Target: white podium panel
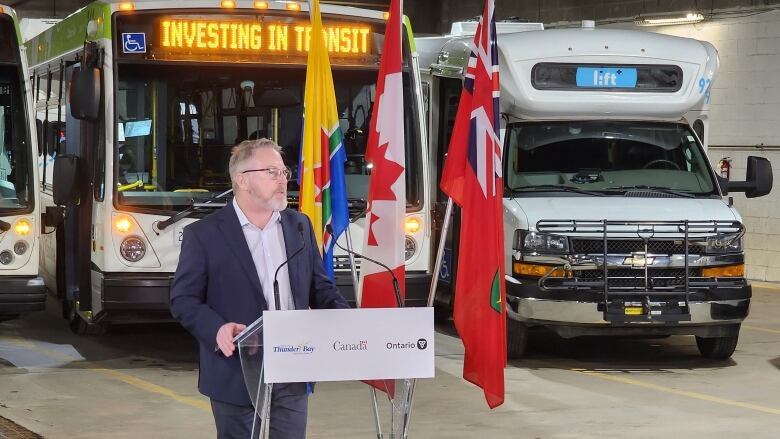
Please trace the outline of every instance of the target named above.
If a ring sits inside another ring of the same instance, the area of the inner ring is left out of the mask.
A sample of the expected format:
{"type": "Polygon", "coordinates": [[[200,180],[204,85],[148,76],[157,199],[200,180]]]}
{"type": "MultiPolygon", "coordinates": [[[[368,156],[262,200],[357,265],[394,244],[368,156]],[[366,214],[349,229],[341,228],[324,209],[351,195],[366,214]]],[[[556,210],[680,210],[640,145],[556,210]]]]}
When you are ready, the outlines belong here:
{"type": "Polygon", "coordinates": [[[378,308],[323,310],[270,311],[263,312],[263,356],[265,383],[293,382],[365,380],[408,378],[434,378],[434,337],[433,308],[416,308],[378,308]]]}

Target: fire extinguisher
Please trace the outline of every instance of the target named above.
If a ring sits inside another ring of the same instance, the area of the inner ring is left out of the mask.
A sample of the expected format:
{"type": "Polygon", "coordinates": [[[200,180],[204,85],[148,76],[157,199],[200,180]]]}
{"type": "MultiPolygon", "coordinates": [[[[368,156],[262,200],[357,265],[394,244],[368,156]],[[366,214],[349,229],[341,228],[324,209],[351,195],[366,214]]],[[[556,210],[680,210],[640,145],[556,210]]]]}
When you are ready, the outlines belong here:
{"type": "Polygon", "coordinates": [[[730,179],[731,160],[730,157],[722,157],[718,163],[718,169],[720,176],[728,180],[730,179]]]}

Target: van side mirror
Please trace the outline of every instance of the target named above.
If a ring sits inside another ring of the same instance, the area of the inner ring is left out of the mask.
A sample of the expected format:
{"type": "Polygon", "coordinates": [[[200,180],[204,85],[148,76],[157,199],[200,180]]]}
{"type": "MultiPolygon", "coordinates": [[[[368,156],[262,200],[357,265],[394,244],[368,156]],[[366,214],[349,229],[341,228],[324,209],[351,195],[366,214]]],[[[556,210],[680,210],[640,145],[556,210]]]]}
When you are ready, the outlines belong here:
{"type": "Polygon", "coordinates": [[[75,118],[81,120],[97,120],[99,116],[100,103],[101,97],[101,70],[95,67],[91,68],[87,67],[74,67],[71,76],[68,99],[71,115],[75,118]]]}
{"type": "Polygon", "coordinates": [[[745,197],[750,198],[760,197],[770,193],[773,185],[773,176],[771,164],[769,160],[763,157],[749,156],[747,162],[746,181],[742,182],[733,181],[728,183],[728,192],[745,192],[745,197]]]}
{"type": "Polygon", "coordinates": [[[76,205],[79,201],[80,174],[79,169],[79,157],[69,154],[59,156],[55,159],[53,177],[53,200],[56,205],[63,206],[76,205]]]}
{"type": "Polygon", "coordinates": [[[722,195],[724,196],[728,195],[729,191],[729,180],[719,175],[716,175],[717,182],[721,191],[722,195]]]}

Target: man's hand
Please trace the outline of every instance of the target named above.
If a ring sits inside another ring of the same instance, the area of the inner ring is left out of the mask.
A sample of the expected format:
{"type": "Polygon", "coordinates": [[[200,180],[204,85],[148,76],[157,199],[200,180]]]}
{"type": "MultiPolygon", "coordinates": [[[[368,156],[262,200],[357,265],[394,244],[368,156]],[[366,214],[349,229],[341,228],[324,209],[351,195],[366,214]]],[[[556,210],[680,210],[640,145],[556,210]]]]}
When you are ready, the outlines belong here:
{"type": "Polygon", "coordinates": [[[216,342],[218,347],[226,357],[230,357],[236,349],[233,343],[233,338],[246,328],[246,325],[231,322],[225,324],[219,328],[216,338],[216,342]]]}

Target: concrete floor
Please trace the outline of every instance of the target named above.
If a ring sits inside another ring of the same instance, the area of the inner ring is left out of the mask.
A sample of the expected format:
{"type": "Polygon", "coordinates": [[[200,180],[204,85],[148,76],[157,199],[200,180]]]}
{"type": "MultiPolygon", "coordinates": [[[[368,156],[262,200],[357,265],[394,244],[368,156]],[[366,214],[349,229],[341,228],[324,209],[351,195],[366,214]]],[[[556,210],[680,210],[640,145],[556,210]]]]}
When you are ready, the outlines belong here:
{"type": "MultiPolygon", "coordinates": [[[[436,343],[436,379],[418,381],[410,436],[425,438],[613,438],[701,437],[714,438],[777,438],[780,419],[780,291],[779,285],[761,284],[755,287],[751,315],[743,326],[740,343],[732,360],[723,363],[700,359],[693,337],[672,337],[664,339],[595,338],[563,340],[549,333],[536,334],[528,358],[510,363],[506,370],[506,403],[492,412],[486,407],[480,390],[462,380],[462,347],[450,324],[438,328],[436,343]]],[[[72,335],[59,315],[59,305],[50,301],[47,311],[0,324],[0,414],[47,438],[211,438],[216,437],[207,400],[197,393],[195,341],[176,325],[119,328],[104,337],[79,337],[72,335]]],[[[309,438],[375,437],[368,387],[360,383],[321,383],[310,401],[309,438]]]]}

